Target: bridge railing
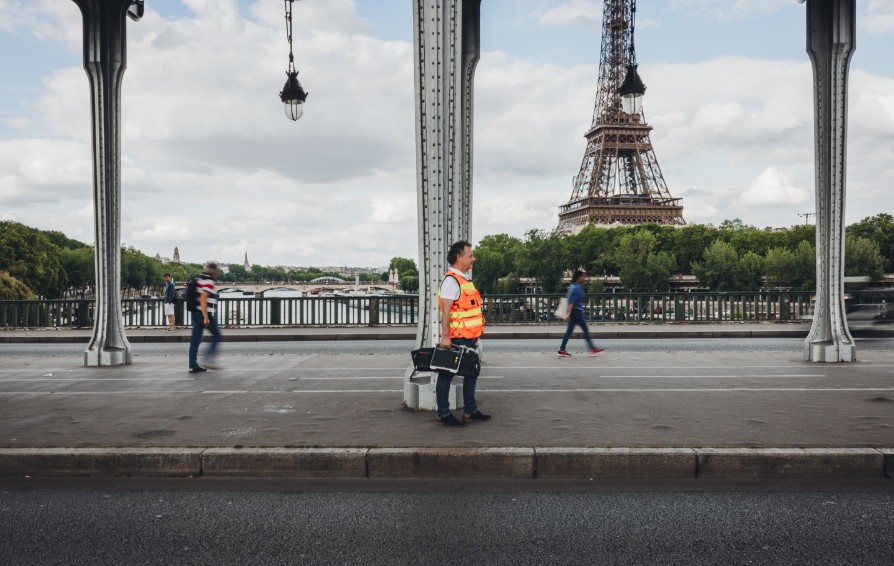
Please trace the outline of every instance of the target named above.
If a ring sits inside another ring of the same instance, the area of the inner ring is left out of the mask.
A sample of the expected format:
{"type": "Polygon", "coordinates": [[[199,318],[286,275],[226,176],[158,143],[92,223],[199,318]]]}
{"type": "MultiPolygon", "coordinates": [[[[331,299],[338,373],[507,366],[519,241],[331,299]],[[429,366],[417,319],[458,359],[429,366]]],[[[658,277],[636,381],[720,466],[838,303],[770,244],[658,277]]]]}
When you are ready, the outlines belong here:
{"type": "MultiPolygon", "coordinates": [[[[726,293],[614,293],[590,294],[584,309],[584,317],[592,323],[670,323],[728,321],[773,321],[803,318],[810,314],[812,292],[732,292],[726,293]]],[[[418,297],[414,295],[389,295],[385,296],[268,297],[225,298],[218,302],[220,325],[236,327],[269,326],[414,326],[418,319],[418,297]]],[[[92,327],[95,307],[93,300],[36,300],[32,301],[0,301],[0,327],[32,328],[37,327],[92,327]]],[[[488,295],[484,297],[483,311],[488,324],[553,324],[561,322],[552,314],[564,294],[538,294],[534,295],[488,295]]],[[[128,327],[160,327],[166,325],[162,299],[126,299],[122,301],[124,324],[128,327]]],[[[174,319],[178,325],[191,325],[191,316],[183,301],[178,301],[174,319]]]]}

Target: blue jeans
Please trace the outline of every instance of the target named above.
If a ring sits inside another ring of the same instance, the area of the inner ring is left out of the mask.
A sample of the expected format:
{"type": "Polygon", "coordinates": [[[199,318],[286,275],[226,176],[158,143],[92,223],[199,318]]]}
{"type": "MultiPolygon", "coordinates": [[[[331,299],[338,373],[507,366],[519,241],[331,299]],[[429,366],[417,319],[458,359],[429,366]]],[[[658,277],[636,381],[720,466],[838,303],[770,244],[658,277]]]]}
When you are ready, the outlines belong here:
{"type": "MultiPolygon", "coordinates": [[[[443,418],[451,413],[449,402],[449,394],[451,382],[455,374],[448,372],[438,372],[438,376],[436,384],[436,401],[437,409],[436,413],[438,418],[443,418]]],[[[477,376],[475,377],[463,377],[463,392],[464,414],[473,414],[477,412],[477,404],[475,396],[477,384],[477,376]]],[[[475,339],[454,338],[451,342],[455,345],[461,345],[471,347],[475,347],[477,343],[475,339]]]]}
{"type": "Polygon", "coordinates": [[[582,330],[589,349],[593,349],[596,347],[592,341],[587,324],[583,316],[583,311],[573,308],[568,321],[568,325],[561,344],[560,351],[564,351],[566,349],[567,343],[573,331],[575,326],[580,326],[582,330]]]}
{"type": "MultiPolygon", "coordinates": [[[[192,369],[198,367],[197,359],[199,346],[202,340],[205,327],[202,312],[198,310],[192,312],[192,330],[189,351],[189,368],[192,369]]],[[[208,329],[212,336],[212,340],[206,353],[206,357],[213,360],[216,355],[221,337],[221,333],[216,318],[213,314],[209,316],[210,323],[208,329]]]]}

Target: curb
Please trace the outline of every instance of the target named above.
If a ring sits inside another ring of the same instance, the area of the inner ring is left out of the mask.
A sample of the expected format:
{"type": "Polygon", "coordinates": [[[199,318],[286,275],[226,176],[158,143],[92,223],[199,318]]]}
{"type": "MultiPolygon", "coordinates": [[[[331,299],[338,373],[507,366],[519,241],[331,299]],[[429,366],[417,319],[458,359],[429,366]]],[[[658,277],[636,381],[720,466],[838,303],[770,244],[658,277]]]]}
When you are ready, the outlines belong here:
{"type": "Polygon", "coordinates": [[[491,480],[546,479],[578,480],[629,479],[669,480],[686,479],[756,480],[765,479],[798,480],[859,480],[892,478],[894,474],[894,449],[850,448],[839,449],[813,448],[795,449],[787,448],[539,448],[494,447],[490,448],[67,448],[0,448],[0,477],[268,477],[306,479],[487,479],[491,480]]]}

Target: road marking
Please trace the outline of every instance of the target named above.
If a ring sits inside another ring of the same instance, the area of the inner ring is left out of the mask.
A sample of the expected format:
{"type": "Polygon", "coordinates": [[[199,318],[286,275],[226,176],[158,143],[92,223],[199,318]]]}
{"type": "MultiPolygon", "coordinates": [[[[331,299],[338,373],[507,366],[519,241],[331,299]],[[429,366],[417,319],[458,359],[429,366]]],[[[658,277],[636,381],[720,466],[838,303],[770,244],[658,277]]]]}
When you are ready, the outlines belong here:
{"type": "Polygon", "coordinates": [[[145,382],[149,381],[154,382],[194,381],[194,378],[160,378],[156,379],[150,378],[52,378],[37,377],[33,378],[18,378],[0,379],[0,382],[53,382],[57,381],[62,382],[93,382],[91,381],[104,382],[131,381],[145,382]]]}
{"type": "MultiPolygon", "coordinates": [[[[497,365],[484,367],[498,367],[502,370],[545,370],[564,369],[587,370],[624,370],[628,369],[640,371],[653,369],[658,370],[677,370],[702,369],[706,370],[721,369],[729,370],[732,369],[769,369],[792,368],[802,368],[809,365],[805,364],[775,365],[737,365],[733,367],[729,366],[645,366],[641,365],[633,366],[574,366],[570,365],[550,366],[505,366],[497,365]]],[[[861,368],[894,368],[894,365],[887,364],[877,365],[862,365],[858,363],[848,367],[861,368]]]]}
{"type": "Polygon", "coordinates": [[[659,393],[680,392],[691,393],[714,392],[834,392],[894,392],[894,388],[650,388],[575,388],[572,389],[479,389],[478,392],[503,393],[566,393],[589,392],[636,393],[659,393]]]}
{"type": "MultiPolygon", "coordinates": [[[[375,377],[371,376],[348,376],[344,377],[299,377],[298,380],[305,381],[315,381],[338,380],[381,380],[400,379],[404,379],[403,376],[392,377],[378,376],[375,377]]],[[[504,376],[482,376],[478,379],[504,379],[504,376]]]]}
{"type": "MultiPolygon", "coordinates": [[[[478,392],[495,393],[579,393],[583,392],[606,393],[750,393],[784,392],[806,393],[877,392],[894,392],[894,388],[693,388],[662,388],[658,389],[638,388],[571,388],[569,389],[479,389],[478,392]]],[[[32,391],[0,392],[0,396],[25,395],[40,396],[53,395],[145,395],[224,394],[278,395],[287,394],[338,394],[342,393],[353,394],[384,394],[403,393],[402,389],[391,390],[375,389],[354,389],[336,390],[329,389],[325,390],[212,390],[190,391],[109,391],[87,392],[63,391],[32,391]]]]}
{"type": "Polygon", "coordinates": [[[674,375],[653,374],[649,375],[603,375],[597,376],[603,378],[699,378],[786,378],[790,377],[797,378],[820,377],[828,377],[824,374],[738,374],[716,375],[674,375]]]}

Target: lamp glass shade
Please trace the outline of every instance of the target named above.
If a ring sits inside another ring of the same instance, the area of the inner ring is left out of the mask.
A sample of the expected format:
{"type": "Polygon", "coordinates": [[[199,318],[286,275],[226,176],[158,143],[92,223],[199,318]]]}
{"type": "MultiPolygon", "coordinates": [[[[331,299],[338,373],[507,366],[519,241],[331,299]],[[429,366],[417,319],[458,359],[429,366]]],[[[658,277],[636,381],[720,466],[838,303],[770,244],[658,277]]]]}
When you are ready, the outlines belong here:
{"type": "Polygon", "coordinates": [[[292,100],[284,101],[284,108],[286,117],[294,121],[296,121],[302,117],[304,109],[304,102],[296,99],[292,100]]]}
{"type": "Polygon", "coordinates": [[[622,111],[626,114],[631,115],[640,113],[642,106],[642,94],[630,94],[628,95],[621,96],[622,111]]]}

